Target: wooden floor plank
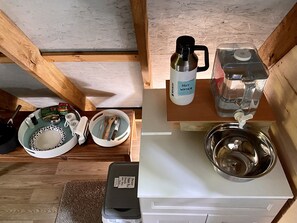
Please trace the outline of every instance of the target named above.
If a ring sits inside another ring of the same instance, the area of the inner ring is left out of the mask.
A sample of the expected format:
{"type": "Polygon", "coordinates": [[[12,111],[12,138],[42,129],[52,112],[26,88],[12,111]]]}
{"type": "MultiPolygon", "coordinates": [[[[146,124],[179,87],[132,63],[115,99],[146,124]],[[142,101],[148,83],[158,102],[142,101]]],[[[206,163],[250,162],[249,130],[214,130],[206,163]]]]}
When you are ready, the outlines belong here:
{"type": "Polygon", "coordinates": [[[55,223],[55,218],[51,218],[53,219],[39,220],[34,220],[33,223],[55,223]]]}
{"type": "Polygon", "coordinates": [[[0,175],[28,175],[26,174],[35,175],[54,175],[56,171],[58,164],[56,163],[46,163],[48,162],[40,163],[22,163],[4,162],[0,163],[0,175]]]}
{"type": "Polygon", "coordinates": [[[49,188],[47,189],[34,189],[32,195],[30,199],[30,203],[54,203],[58,204],[60,200],[61,195],[63,190],[63,188],[49,188]]]}
{"type": "Polygon", "coordinates": [[[80,162],[72,161],[69,161],[65,162],[60,162],[58,165],[57,172],[56,170],[56,175],[97,175],[102,177],[100,178],[106,178],[106,174],[108,171],[109,165],[113,162],[80,162]]]}
{"type": "Polygon", "coordinates": [[[32,195],[33,193],[33,189],[11,189],[7,188],[9,189],[1,189],[0,192],[0,204],[11,203],[29,203],[32,195]]]}
{"type": "Polygon", "coordinates": [[[89,175],[35,175],[20,175],[16,177],[15,175],[6,175],[0,176],[0,190],[9,188],[16,189],[34,189],[41,188],[43,189],[57,187],[63,187],[67,182],[75,180],[92,180],[96,179],[101,180],[105,180],[107,176],[103,177],[103,174],[99,176],[89,175]]]}
{"type": "Polygon", "coordinates": [[[58,208],[58,204],[30,204],[32,205],[24,204],[0,204],[0,219],[11,220],[43,220],[55,218],[58,208]]]}
{"type": "Polygon", "coordinates": [[[26,221],[22,221],[24,220],[19,221],[9,220],[0,220],[0,223],[33,223],[35,222],[30,220],[26,221]]]}

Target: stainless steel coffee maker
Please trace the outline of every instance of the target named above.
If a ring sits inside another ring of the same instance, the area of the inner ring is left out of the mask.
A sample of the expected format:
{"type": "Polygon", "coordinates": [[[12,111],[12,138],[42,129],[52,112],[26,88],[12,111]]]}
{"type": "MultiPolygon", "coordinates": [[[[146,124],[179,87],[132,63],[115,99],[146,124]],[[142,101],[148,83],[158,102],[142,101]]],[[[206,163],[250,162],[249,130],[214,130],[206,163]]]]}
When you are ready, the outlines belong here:
{"type": "Polygon", "coordinates": [[[215,105],[218,115],[222,117],[234,117],[237,119],[238,114],[243,115],[246,119],[250,119],[255,113],[259,104],[268,75],[268,71],[258,54],[255,45],[248,43],[230,43],[228,44],[222,44],[217,47],[213,69],[211,83],[211,87],[215,100],[215,105]]]}

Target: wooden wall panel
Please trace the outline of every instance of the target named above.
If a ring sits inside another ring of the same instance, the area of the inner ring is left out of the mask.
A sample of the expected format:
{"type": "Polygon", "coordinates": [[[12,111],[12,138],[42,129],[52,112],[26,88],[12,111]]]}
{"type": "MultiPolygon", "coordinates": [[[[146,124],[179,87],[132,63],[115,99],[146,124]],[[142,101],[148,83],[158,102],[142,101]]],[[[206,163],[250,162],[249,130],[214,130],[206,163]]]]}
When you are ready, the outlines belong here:
{"type": "Polygon", "coordinates": [[[297,44],[297,2],[293,7],[286,16],[277,27],[266,40],[260,48],[259,53],[263,61],[268,67],[272,66],[280,59],[293,47],[297,44]]]}
{"type": "Polygon", "coordinates": [[[280,223],[295,223],[296,221],[297,206],[297,202],[294,202],[288,211],[284,214],[279,222],[280,223]]]}
{"type": "Polygon", "coordinates": [[[27,102],[8,93],[7,92],[0,89],[0,99],[1,97],[0,104],[0,109],[4,109],[7,110],[12,111],[16,110],[17,106],[20,105],[22,106],[21,110],[24,111],[33,111],[37,108],[36,107],[27,102]]]}
{"type": "MultiPolygon", "coordinates": [[[[271,126],[271,134],[277,149],[279,158],[284,168],[296,200],[297,192],[297,139],[296,135],[297,131],[297,105],[296,76],[297,45],[270,69],[270,75],[265,87],[265,94],[276,115],[276,123],[271,126]]],[[[290,220],[286,216],[286,209],[289,209],[288,214],[292,213],[292,209],[296,208],[296,202],[294,199],[289,201],[285,209],[281,212],[277,218],[280,218],[280,222],[287,223],[292,223],[296,221],[296,216],[297,210],[295,210],[295,217],[290,220]],[[283,214],[285,216],[281,218],[283,214]]]]}

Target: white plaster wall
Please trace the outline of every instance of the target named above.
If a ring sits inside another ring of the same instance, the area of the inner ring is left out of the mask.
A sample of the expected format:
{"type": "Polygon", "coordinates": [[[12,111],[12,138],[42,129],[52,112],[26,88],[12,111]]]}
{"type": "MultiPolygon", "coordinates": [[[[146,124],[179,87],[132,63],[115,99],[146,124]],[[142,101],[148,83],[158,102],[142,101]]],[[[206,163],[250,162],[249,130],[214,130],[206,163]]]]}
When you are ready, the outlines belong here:
{"type": "Polygon", "coordinates": [[[49,0],[0,0],[0,7],[32,41],[41,51],[53,50],[137,50],[136,43],[129,0],[49,0]]]}
{"type": "Polygon", "coordinates": [[[42,107],[47,106],[54,105],[62,101],[53,93],[42,84],[29,75],[22,69],[18,66],[14,64],[0,64],[0,88],[5,91],[28,102],[37,107],[42,107]]]}
{"type": "MultiPolygon", "coordinates": [[[[108,107],[140,107],[142,104],[142,94],[143,86],[139,62],[122,62],[118,63],[100,62],[85,62],[83,63],[73,62],[67,63],[54,63],[94,104],[97,107],[103,108],[108,107]]],[[[58,97],[44,86],[16,65],[14,64],[0,64],[0,88],[32,104],[37,107],[43,107],[57,104],[63,100],[58,97]]]]}
{"type": "Polygon", "coordinates": [[[265,1],[259,0],[231,0],[227,1],[215,0],[159,0],[148,0],[148,6],[149,28],[150,39],[149,43],[152,66],[152,75],[153,81],[152,86],[155,88],[165,88],[165,80],[170,78],[170,57],[175,50],[175,43],[178,36],[185,35],[190,35],[194,37],[197,45],[207,45],[210,55],[210,69],[204,72],[197,73],[197,78],[210,78],[212,69],[215,51],[218,44],[228,42],[249,42],[254,43],[257,48],[262,44],[293,6],[296,0],[269,0],[265,1]]]}
{"type": "Polygon", "coordinates": [[[142,92],[143,88],[142,79],[140,68],[140,64],[137,62],[120,62],[115,65],[115,63],[103,62],[98,63],[92,62],[86,62],[82,63],[55,63],[55,64],[81,91],[85,93],[88,98],[93,102],[96,107],[138,107],[142,105],[142,92]]]}

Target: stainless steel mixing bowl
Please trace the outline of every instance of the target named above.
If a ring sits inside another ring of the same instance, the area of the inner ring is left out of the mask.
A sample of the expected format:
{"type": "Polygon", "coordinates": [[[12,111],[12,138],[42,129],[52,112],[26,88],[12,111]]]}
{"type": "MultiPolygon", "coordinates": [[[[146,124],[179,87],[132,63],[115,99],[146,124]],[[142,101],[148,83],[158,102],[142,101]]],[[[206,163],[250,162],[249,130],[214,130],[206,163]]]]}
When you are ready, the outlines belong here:
{"type": "Polygon", "coordinates": [[[245,182],[262,176],[269,172],[274,166],[276,159],[276,152],[273,145],[267,135],[260,131],[246,124],[242,130],[237,123],[227,123],[216,126],[208,132],[205,141],[205,150],[207,156],[213,165],[216,172],[217,172],[222,176],[229,180],[239,182],[245,182]]]}

